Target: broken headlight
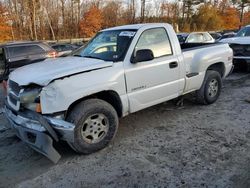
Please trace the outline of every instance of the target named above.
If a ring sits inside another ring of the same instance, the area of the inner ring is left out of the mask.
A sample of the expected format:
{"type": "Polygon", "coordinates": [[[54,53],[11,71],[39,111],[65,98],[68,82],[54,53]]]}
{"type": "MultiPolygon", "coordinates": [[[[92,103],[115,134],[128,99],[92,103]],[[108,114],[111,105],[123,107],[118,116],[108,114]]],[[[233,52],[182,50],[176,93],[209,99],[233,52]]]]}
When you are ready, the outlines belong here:
{"type": "Polygon", "coordinates": [[[39,97],[41,90],[41,88],[36,88],[34,89],[24,89],[24,90],[21,94],[20,92],[19,98],[20,96],[20,101],[23,105],[23,103],[28,103],[39,102],[39,97]]]}
{"type": "MultiPolygon", "coordinates": [[[[39,87],[35,87],[37,88],[26,88],[20,93],[19,97],[21,105],[25,108],[33,111],[37,111],[37,110],[40,105],[40,96],[41,88],[39,87]]],[[[41,110],[38,111],[39,113],[41,110]]]]}

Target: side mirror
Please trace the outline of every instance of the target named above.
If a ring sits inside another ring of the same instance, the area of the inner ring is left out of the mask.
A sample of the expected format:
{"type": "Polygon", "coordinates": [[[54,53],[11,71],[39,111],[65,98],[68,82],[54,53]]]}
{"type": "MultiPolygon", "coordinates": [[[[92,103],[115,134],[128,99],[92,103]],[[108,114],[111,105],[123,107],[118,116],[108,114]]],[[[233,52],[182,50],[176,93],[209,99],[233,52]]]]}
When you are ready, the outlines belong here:
{"type": "Polygon", "coordinates": [[[136,52],[136,53],[134,57],[132,57],[131,62],[134,63],[140,62],[149,61],[154,59],[154,56],[152,50],[148,49],[142,49],[137,51],[136,52]]]}

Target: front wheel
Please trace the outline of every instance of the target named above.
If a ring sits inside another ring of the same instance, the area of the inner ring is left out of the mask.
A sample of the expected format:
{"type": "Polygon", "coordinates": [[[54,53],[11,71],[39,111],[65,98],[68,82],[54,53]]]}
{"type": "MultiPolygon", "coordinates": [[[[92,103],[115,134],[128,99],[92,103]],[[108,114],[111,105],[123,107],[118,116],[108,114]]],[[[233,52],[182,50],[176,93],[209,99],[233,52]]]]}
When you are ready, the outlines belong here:
{"type": "Polygon", "coordinates": [[[73,123],[76,125],[74,132],[74,142],[69,144],[74,150],[80,153],[87,154],[97,151],[106,147],[116,134],[118,127],[118,117],[117,113],[113,107],[108,103],[102,100],[98,99],[91,99],[78,103],[69,114],[66,120],[73,123]]]}
{"type": "Polygon", "coordinates": [[[221,92],[222,82],[221,76],[217,71],[209,70],[206,73],[203,83],[201,87],[197,92],[196,90],[196,99],[198,103],[203,104],[211,104],[215,102],[218,98],[219,97],[221,92]]]}

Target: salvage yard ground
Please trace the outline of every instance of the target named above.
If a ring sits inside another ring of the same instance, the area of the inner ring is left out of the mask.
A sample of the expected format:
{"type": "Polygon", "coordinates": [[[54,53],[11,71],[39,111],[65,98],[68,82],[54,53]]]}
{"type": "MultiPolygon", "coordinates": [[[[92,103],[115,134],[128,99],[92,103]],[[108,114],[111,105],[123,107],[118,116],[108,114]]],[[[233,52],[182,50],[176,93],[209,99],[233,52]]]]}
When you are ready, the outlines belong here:
{"type": "MultiPolygon", "coordinates": [[[[7,122],[2,113],[0,120],[0,187],[73,187],[193,187],[250,187],[250,104],[244,100],[250,97],[250,74],[234,73],[225,80],[221,96],[217,102],[209,106],[195,105],[190,97],[185,98],[183,107],[176,107],[172,101],[155,106],[133,114],[121,120],[117,135],[112,143],[105,150],[89,155],[77,155],[67,146],[62,144],[58,145],[62,158],[56,166],[47,159],[27,146],[16,137],[11,130],[7,130],[3,127],[7,122]]],[[[1,106],[3,106],[3,94],[1,90],[1,106]]]]}

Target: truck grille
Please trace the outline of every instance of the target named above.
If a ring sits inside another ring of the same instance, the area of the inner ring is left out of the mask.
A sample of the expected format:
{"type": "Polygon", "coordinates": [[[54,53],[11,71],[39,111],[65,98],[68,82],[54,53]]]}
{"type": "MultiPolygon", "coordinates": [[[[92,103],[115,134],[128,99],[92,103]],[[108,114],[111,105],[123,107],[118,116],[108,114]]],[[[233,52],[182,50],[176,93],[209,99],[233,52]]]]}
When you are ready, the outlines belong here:
{"type": "Polygon", "coordinates": [[[9,80],[8,83],[8,91],[7,100],[9,104],[14,110],[18,111],[20,107],[19,94],[21,92],[22,88],[15,82],[11,80],[9,80]]]}
{"type": "Polygon", "coordinates": [[[20,93],[21,88],[16,82],[9,80],[9,89],[17,95],[20,93]]]}
{"type": "Polygon", "coordinates": [[[11,95],[7,96],[9,97],[9,101],[16,106],[17,104],[17,100],[11,95]]]}
{"type": "Polygon", "coordinates": [[[230,46],[233,50],[234,56],[250,56],[250,45],[248,44],[249,45],[234,44],[230,44],[230,46]]]}

